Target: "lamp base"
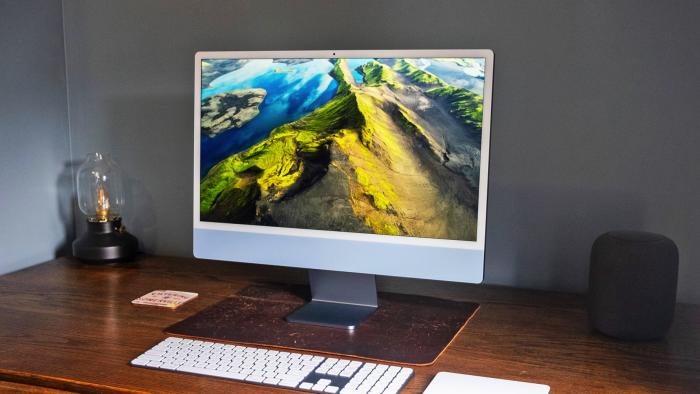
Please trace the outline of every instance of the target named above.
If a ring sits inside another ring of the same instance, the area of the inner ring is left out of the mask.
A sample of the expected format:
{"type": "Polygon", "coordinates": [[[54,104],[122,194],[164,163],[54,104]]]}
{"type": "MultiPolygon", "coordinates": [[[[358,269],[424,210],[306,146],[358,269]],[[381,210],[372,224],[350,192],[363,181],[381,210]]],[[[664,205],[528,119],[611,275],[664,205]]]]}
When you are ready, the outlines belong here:
{"type": "Polygon", "coordinates": [[[72,247],[74,256],[84,262],[94,264],[103,264],[133,260],[136,256],[138,252],[138,242],[137,238],[122,229],[121,219],[117,218],[106,222],[87,222],[87,231],[73,242],[72,247]]]}

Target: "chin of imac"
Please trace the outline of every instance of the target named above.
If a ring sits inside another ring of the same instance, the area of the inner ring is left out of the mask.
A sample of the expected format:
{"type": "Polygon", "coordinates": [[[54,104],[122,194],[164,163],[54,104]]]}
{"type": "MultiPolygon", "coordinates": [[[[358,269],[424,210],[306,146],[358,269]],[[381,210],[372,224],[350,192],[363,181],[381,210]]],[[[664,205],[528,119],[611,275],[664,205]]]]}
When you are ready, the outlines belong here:
{"type": "Polygon", "coordinates": [[[264,264],[337,271],[417,278],[469,283],[481,283],[483,279],[484,249],[469,242],[445,242],[441,240],[409,239],[394,239],[400,237],[373,237],[373,241],[317,236],[306,236],[282,234],[270,232],[261,232],[194,228],[193,234],[194,255],[198,258],[264,264]]]}

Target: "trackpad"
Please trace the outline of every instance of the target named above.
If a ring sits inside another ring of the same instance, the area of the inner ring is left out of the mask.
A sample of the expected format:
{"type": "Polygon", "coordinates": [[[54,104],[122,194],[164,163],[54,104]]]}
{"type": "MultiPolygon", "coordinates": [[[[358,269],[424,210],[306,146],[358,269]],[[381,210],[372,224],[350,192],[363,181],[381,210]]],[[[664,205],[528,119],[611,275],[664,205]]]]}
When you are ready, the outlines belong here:
{"type": "Polygon", "coordinates": [[[460,394],[464,393],[477,394],[507,393],[512,394],[548,394],[550,390],[550,386],[546,385],[523,382],[462,374],[445,372],[440,372],[433,379],[423,394],[460,394]]]}

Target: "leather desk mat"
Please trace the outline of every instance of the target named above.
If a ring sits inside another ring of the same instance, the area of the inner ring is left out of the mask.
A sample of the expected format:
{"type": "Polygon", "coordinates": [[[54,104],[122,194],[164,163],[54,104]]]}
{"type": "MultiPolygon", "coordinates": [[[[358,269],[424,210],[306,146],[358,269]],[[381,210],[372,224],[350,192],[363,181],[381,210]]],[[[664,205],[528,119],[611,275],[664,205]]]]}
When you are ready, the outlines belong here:
{"type": "Polygon", "coordinates": [[[379,308],[353,331],[342,329],[286,322],[285,317],[310,299],[308,286],[257,284],[252,285],[188,318],[167,328],[165,333],[185,337],[253,345],[277,347],[301,351],[314,351],[349,357],[358,357],[380,361],[414,365],[428,365],[433,363],[478,309],[478,304],[446,300],[422,296],[387,293],[379,293],[379,308]]]}

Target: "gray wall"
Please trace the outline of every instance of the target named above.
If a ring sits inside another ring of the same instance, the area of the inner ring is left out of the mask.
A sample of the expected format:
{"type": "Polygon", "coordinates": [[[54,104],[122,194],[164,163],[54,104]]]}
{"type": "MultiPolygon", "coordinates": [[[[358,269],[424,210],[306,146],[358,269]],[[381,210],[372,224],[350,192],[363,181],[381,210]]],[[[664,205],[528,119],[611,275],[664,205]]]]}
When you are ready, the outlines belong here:
{"type": "Polygon", "coordinates": [[[193,55],[196,50],[459,48],[492,48],[496,55],[487,245],[486,283],[572,291],[586,291],[589,247],[598,234],[617,227],[662,232],[677,241],[681,251],[680,300],[700,303],[700,247],[696,241],[700,230],[700,170],[696,160],[700,142],[697,111],[700,106],[699,2],[693,1],[483,1],[258,1],[107,1],[68,1],[64,2],[73,158],[94,150],[111,151],[130,177],[131,211],[126,214],[127,224],[142,239],[146,252],[191,256],[191,218],[193,55]]]}
{"type": "Polygon", "coordinates": [[[69,146],[61,1],[12,1],[0,0],[0,224],[0,274],[50,259],[63,252],[66,242],[72,238],[73,220],[70,199],[72,188],[69,161],[69,146]]]}

